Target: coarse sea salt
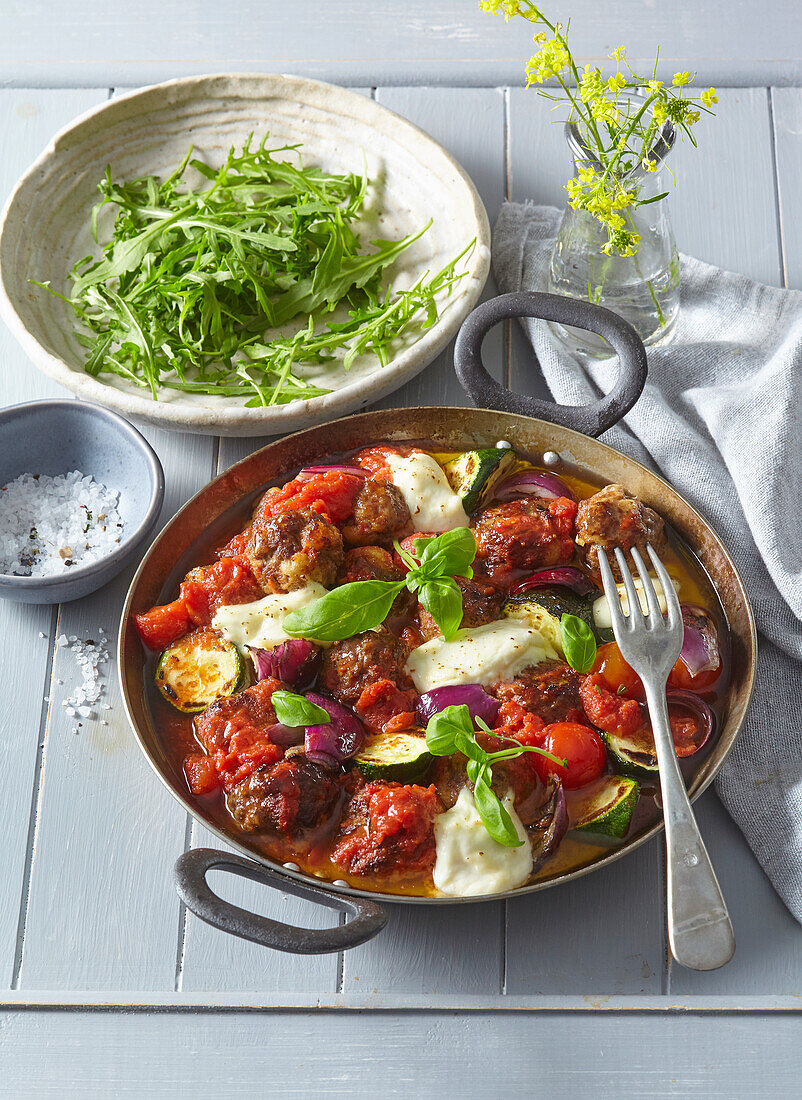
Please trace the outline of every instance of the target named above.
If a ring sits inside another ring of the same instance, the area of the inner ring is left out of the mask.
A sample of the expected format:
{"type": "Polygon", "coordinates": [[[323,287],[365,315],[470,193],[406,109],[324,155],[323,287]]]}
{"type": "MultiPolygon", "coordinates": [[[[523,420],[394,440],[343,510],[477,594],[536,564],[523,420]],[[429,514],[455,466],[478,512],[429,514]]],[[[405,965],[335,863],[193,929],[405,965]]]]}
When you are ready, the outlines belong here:
{"type": "Polygon", "coordinates": [[[121,540],[123,521],[118,510],[119,493],[76,470],[56,477],[24,473],[0,489],[0,573],[21,576],[41,577],[63,574],[75,566],[86,566],[107,556],[121,540]]]}
{"type": "MultiPolygon", "coordinates": [[[[60,635],[57,640],[58,648],[67,649],[73,654],[81,674],[81,682],[68,698],[61,700],[67,716],[93,719],[97,717],[96,709],[105,691],[103,668],[110,660],[110,649],[106,640],[106,632],[101,630],[98,641],[91,638],[80,639],[75,636],[60,635]]],[[[103,704],[104,710],[111,710],[110,704],[103,704]]]]}

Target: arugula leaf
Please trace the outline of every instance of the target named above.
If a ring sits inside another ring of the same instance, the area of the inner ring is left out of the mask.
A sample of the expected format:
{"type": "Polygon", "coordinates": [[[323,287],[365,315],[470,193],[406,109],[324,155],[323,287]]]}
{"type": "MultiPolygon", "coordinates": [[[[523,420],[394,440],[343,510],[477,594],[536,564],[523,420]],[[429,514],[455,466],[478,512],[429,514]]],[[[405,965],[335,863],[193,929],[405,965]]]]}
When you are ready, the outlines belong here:
{"type": "Polygon", "coordinates": [[[424,583],[420,588],[418,595],[419,601],[434,619],[441,631],[445,640],[451,640],[459,630],[462,621],[463,611],[462,593],[454,580],[450,577],[440,577],[424,583]]]}
{"type": "Polygon", "coordinates": [[[589,672],[596,658],[597,646],[592,630],[584,620],[574,615],[563,613],[560,622],[561,643],[566,660],[570,666],[578,672],[583,674],[589,672]]]}
{"type": "Polygon", "coordinates": [[[303,727],[330,723],[331,719],[327,711],[321,707],[309,701],[302,695],[287,691],[280,690],[274,692],[271,697],[271,703],[281,724],[292,727],[303,727]]]}
{"type": "MultiPolygon", "coordinates": [[[[231,148],[218,170],[187,154],[172,175],[115,182],[108,167],[98,185],[100,196],[89,221],[95,241],[102,238],[101,255],[79,258],[69,273],[73,287],[67,300],[76,315],[76,338],[86,350],[85,370],[95,376],[115,375],[159,398],[162,389],[245,400],[246,406],[270,406],[324,395],[327,363],[347,371],[359,356],[370,355],[380,364],[388,363],[398,338],[413,327],[424,329],[438,319],[438,304],[466,274],[456,269],[475,241],[435,274],[426,272],[412,287],[397,293],[380,289],[384,273],[429,226],[401,239],[363,242],[356,229],[371,181],[366,174],[328,174],[285,157],[298,146],[267,149],[267,136],[254,148],[249,139],[240,150],[231,148]],[[182,178],[190,165],[204,178],[200,188],[188,186],[182,178]],[[295,334],[264,334],[299,318],[301,326],[295,334]],[[330,319],[336,307],[342,320],[330,319]]],[[[47,292],[64,299],[59,290],[39,283],[47,292]]]]}
{"type": "Polygon", "coordinates": [[[282,629],[292,637],[299,637],[318,642],[334,642],[346,639],[380,625],[388,615],[395,597],[405,587],[405,581],[391,582],[375,580],[353,582],[340,586],[304,607],[287,615],[282,622],[282,629]]]}

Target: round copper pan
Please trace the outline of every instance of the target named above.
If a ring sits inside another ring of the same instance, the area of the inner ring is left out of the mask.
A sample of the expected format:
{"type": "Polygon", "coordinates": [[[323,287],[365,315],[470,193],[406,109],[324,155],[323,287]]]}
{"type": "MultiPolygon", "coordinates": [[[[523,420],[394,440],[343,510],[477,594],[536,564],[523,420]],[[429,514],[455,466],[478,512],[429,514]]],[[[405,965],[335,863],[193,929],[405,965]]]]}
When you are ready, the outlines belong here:
{"type": "MultiPolygon", "coordinates": [[[[540,419],[492,410],[443,407],[421,407],[364,413],[291,435],[252,454],[206,486],[179,511],[154,542],[133,579],[122,614],[119,642],[119,671],[125,707],[139,744],[157,775],[186,810],[218,836],[276,876],[285,889],[299,891],[301,884],[318,886],[317,894],[336,896],[427,905],[471,903],[481,899],[429,898],[379,894],[335,885],[286,869],[253,849],[244,835],[220,830],[187,795],[182,777],[174,774],[166,760],[148,710],[143,683],[143,651],[131,614],[148,608],[161,600],[164,586],[177,561],[203,534],[207,527],[243,497],[327,455],[385,441],[430,440],[445,452],[492,446],[502,439],[535,457],[550,449],[603,482],[619,482],[659,512],[693,551],[716,588],[731,630],[731,679],[723,709],[722,727],[717,742],[696,773],[689,791],[693,799],[709,786],[730,750],[745,717],[753,686],[756,648],[755,627],[744,586],[732,560],[716,534],[672,486],[634,460],[581,433],[540,419]]],[[[530,893],[567,882],[598,869],[631,852],[660,831],[659,824],[591,864],[487,899],[530,893]]],[[[229,920],[228,931],[246,935],[229,920]]]]}

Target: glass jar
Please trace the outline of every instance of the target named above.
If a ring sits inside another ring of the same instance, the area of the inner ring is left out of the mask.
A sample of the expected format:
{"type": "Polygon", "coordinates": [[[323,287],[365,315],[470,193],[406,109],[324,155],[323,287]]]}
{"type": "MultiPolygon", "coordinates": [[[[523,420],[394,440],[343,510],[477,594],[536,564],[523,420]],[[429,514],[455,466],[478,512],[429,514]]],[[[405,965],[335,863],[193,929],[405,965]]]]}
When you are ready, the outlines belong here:
{"type": "MultiPolygon", "coordinates": [[[[582,298],[611,309],[632,324],[647,347],[663,344],[671,338],[677,321],[680,302],[679,260],[669,214],[667,198],[625,210],[626,227],[639,235],[638,251],[632,256],[608,255],[602,250],[608,239],[605,227],[586,211],[566,206],[552,253],[548,276],[548,289],[553,293],[582,298]]],[[[639,166],[626,177],[627,185],[634,184],[641,198],[650,198],[663,193],[662,177],[665,158],[673,146],[675,131],[671,123],[666,123],[649,157],[659,165],[654,172],[645,172],[639,166]]],[[[611,347],[600,337],[572,327],[554,325],[554,330],[571,348],[596,358],[611,356],[611,347]]],[[[576,166],[591,164],[600,167],[582,142],[575,121],[565,126],[567,140],[576,166]]]]}

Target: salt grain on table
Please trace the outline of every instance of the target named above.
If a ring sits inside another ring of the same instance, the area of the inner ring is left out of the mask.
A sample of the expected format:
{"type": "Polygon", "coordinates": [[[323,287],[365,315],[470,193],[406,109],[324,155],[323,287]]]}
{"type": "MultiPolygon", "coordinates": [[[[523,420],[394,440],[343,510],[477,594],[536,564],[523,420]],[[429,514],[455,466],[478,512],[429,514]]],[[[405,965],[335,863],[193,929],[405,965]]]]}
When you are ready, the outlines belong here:
{"type": "MultiPolygon", "coordinates": [[[[61,634],[57,639],[57,646],[62,649],[69,649],[75,658],[82,677],[82,682],[74,691],[70,697],[61,701],[67,716],[85,719],[97,719],[96,709],[105,690],[102,667],[110,660],[107,633],[100,627],[97,641],[91,638],[80,639],[75,635],[68,636],[61,634]]],[[[103,709],[107,711],[112,709],[110,704],[104,702],[103,709]]],[[[83,723],[79,722],[72,732],[77,733],[83,723]]],[[[60,678],[57,683],[62,684],[60,678]]]]}

